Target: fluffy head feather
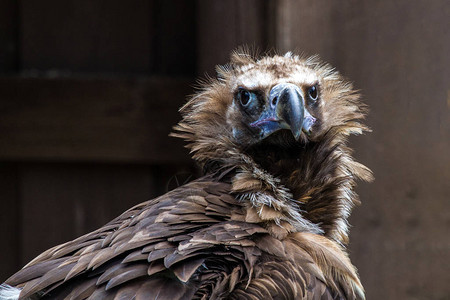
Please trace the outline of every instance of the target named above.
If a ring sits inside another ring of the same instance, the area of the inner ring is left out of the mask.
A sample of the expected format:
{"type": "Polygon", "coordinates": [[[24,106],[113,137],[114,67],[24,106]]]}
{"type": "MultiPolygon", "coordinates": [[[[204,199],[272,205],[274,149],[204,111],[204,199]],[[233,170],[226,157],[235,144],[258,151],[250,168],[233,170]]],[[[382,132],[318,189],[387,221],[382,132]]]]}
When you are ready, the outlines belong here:
{"type": "Polygon", "coordinates": [[[341,243],[347,243],[347,218],[351,209],[358,201],[357,196],[353,191],[355,179],[372,180],[370,170],[352,158],[350,149],[346,147],[347,137],[351,134],[360,134],[368,128],[359,122],[364,116],[366,109],[350,83],[345,81],[339,73],[326,64],[321,63],[317,57],[303,58],[289,53],[257,58],[245,52],[237,52],[232,55],[230,65],[217,67],[218,77],[203,84],[201,89],[181,110],[184,119],[175,127],[175,135],[186,140],[194,158],[209,172],[234,165],[237,171],[232,181],[234,189],[255,208],[261,218],[270,220],[279,225],[283,222],[286,232],[297,231],[323,232],[329,237],[341,243]],[[302,132],[298,140],[289,130],[279,130],[262,139],[260,133],[250,126],[253,116],[242,108],[236,98],[240,89],[248,90],[264,101],[269,101],[269,94],[274,86],[285,83],[295,85],[305,99],[309,87],[314,86],[318,89],[318,100],[311,103],[305,100],[305,108],[316,120],[308,134],[302,132]]]}

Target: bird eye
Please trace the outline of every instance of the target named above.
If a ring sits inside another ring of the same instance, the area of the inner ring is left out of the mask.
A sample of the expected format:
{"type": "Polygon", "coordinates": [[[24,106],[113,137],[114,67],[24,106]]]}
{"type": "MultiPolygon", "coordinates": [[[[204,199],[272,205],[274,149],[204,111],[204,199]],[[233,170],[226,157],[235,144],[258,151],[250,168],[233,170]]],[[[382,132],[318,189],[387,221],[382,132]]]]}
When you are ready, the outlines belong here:
{"type": "Polygon", "coordinates": [[[249,105],[251,101],[255,98],[255,94],[248,91],[244,89],[240,89],[238,92],[237,97],[241,104],[241,105],[245,107],[249,105]]]}
{"type": "Polygon", "coordinates": [[[317,88],[314,84],[314,86],[311,86],[308,90],[308,94],[310,98],[310,99],[315,100],[317,100],[318,94],[317,88]]]}

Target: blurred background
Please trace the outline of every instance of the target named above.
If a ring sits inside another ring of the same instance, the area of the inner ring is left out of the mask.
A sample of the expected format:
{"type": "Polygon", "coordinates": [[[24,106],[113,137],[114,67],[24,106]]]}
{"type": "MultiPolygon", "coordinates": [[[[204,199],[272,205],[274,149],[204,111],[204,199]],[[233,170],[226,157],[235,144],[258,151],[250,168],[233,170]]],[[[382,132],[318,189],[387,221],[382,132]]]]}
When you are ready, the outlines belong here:
{"type": "Polygon", "coordinates": [[[42,1],[1,0],[0,8],[0,283],[45,249],[88,232],[104,224],[131,206],[165,192],[178,184],[174,176],[183,181],[197,171],[181,141],[167,136],[179,118],[177,110],[193,92],[196,76],[214,75],[214,65],[228,62],[230,51],[243,44],[259,48],[319,55],[352,81],[371,109],[366,122],[374,132],[350,139],[358,160],[371,168],[377,178],[372,184],[362,183],[357,187],[363,203],[351,215],[350,256],[359,271],[369,299],[450,299],[450,2],[445,0],[420,1],[242,0],[144,0],[42,1]]]}

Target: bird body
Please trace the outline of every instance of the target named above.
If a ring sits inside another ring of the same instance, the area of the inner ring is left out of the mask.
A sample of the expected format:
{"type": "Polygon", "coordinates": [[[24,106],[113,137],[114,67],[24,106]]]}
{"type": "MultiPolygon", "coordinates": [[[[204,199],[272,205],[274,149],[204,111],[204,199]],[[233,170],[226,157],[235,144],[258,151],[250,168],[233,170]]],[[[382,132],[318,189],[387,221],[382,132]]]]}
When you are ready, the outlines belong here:
{"type": "Polygon", "coordinates": [[[347,218],[351,209],[358,201],[353,189],[355,178],[370,180],[371,174],[367,168],[353,160],[345,144],[348,134],[360,133],[367,128],[358,122],[365,114],[358,96],[337,72],[313,59],[304,59],[291,54],[254,58],[246,52],[233,53],[230,65],[218,68],[218,78],[204,83],[202,88],[181,110],[184,119],[175,127],[174,135],[186,140],[194,158],[204,170],[204,176],[154,199],[135,206],[101,228],[74,240],[47,250],[7,280],[7,284],[21,289],[20,298],[43,299],[313,299],[364,299],[364,292],[355,269],[349,259],[344,246],[348,238],[347,218]]]}

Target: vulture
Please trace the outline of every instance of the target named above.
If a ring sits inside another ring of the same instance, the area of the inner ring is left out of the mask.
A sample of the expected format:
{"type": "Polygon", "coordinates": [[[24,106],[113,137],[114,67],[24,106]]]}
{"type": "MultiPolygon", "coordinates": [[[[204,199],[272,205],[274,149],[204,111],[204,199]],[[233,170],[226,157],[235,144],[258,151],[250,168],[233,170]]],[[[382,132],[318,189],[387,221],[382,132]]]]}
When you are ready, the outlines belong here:
{"type": "Polygon", "coordinates": [[[315,299],[365,299],[364,292],[356,269],[350,261],[346,248],[348,241],[348,216],[359,200],[354,190],[357,179],[368,181],[372,179],[371,171],[353,158],[347,142],[349,136],[369,130],[362,122],[367,110],[356,90],[335,70],[315,57],[303,57],[292,53],[256,55],[246,51],[238,50],[232,53],[230,63],[216,68],[218,77],[206,79],[195,93],[180,110],[182,117],[171,135],[185,140],[193,158],[204,172],[202,176],[157,198],[138,204],[97,230],[45,251],[8,279],[1,287],[0,298],[7,299],[315,299]]]}

